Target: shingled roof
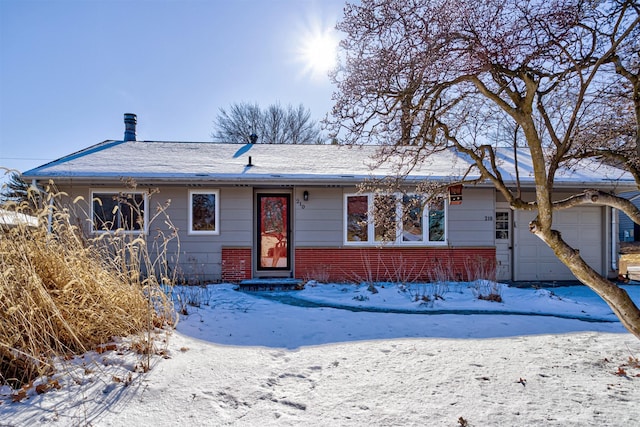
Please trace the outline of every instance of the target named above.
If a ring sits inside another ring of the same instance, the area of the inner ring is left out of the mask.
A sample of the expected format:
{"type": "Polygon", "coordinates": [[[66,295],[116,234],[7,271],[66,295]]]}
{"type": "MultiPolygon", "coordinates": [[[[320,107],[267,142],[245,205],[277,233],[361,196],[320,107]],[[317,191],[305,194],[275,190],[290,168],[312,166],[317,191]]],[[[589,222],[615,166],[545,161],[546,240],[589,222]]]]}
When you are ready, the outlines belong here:
{"type": "MultiPolygon", "coordinates": [[[[147,182],[211,182],[242,183],[287,182],[323,184],[353,184],[372,177],[379,178],[398,175],[391,162],[375,168],[372,158],[380,147],[375,145],[357,146],[273,144],[237,144],[201,142],[125,141],[108,140],[23,173],[24,179],[51,179],[60,183],[71,180],[75,182],[99,182],[114,181],[125,178],[133,178],[147,182]]],[[[633,186],[633,181],[630,175],[619,169],[590,162],[583,162],[579,167],[559,171],[555,184],[569,186],[602,185],[633,186]]],[[[407,180],[430,180],[453,181],[461,177],[467,170],[472,161],[451,149],[435,154],[408,174],[407,180]]],[[[504,148],[497,151],[502,175],[507,183],[515,183],[514,150],[504,148]]],[[[525,185],[533,183],[531,160],[527,150],[519,149],[517,155],[520,182],[525,185]]]]}

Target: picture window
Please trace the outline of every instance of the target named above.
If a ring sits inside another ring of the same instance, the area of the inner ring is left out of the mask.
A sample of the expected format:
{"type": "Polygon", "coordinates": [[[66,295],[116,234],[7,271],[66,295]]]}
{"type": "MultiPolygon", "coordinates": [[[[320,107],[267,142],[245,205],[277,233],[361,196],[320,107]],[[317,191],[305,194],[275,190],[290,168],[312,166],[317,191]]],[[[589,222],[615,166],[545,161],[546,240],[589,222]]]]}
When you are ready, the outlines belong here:
{"type": "Polygon", "coordinates": [[[345,244],[373,245],[388,242],[399,245],[425,245],[446,244],[446,207],[445,198],[437,197],[427,203],[422,196],[415,194],[398,195],[362,194],[345,195],[345,244]]]}

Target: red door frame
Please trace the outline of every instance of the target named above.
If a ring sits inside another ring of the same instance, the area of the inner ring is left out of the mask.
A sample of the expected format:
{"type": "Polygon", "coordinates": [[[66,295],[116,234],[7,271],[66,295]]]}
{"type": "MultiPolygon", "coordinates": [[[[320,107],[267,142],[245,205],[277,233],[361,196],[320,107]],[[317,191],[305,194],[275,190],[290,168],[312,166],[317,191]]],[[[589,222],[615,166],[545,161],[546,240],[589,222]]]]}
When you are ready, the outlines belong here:
{"type": "Polygon", "coordinates": [[[260,274],[272,272],[290,272],[292,268],[291,252],[291,193],[277,193],[261,192],[256,194],[257,211],[256,220],[256,254],[256,271],[260,274]]]}

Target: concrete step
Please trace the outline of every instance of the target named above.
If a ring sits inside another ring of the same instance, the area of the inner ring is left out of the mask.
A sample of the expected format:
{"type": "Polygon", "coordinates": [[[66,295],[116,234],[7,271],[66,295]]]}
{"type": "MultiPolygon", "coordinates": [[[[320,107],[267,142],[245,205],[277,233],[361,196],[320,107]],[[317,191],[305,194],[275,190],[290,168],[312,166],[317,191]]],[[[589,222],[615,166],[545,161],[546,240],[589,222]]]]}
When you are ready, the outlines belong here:
{"type": "Polygon", "coordinates": [[[302,288],[304,282],[302,279],[288,278],[258,278],[256,279],[252,279],[244,280],[239,283],[239,289],[245,291],[254,291],[277,290],[298,290],[302,288]]]}

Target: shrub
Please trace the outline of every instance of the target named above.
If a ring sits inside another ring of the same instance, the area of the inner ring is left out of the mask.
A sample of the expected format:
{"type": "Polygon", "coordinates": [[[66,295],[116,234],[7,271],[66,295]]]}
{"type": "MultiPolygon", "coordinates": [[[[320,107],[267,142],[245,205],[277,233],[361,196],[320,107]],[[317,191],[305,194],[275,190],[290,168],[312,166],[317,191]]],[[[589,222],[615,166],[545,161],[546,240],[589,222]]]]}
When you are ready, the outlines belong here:
{"type": "Polygon", "coordinates": [[[432,301],[433,292],[430,286],[426,284],[418,283],[412,283],[414,284],[404,285],[406,284],[399,285],[399,290],[403,292],[408,292],[412,301],[416,302],[420,302],[427,303],[432,301]]]}
{"type": "Polygon", "coordinates": [[[205,285],[180,285],[182,286],[169,287],[166,292],[169,297],[175,302],[178,307],[179,314],[185,315],[189,314],[188,306],[198,308],[202,306],[202,305],[209,306],[212,297],[210,288],[205,285]]]}
{"type": "Polygon", "coordinates": [[[467,258],[464,265],[468,280],[472,285],[472,290],[478,299],[496,302],[502,302],[502,286],[497,281],[497,271],[495,261],[490,259],[478,257],[467,258]]]}
{"type": "MultiPolygon", "coordinates": [[[[0,383],[17,388],[39,376],[51,373],[54,357],[83,353],[111,341],[113,337],[147,333],[149,343],[151,330],[174,319],[173,309],[158,284],[169,280],[155,272],[156,261],[151,261],[145,238],[103,233],[99,239],[89,239],[83,236],[78,226],[71,224],[67,210],[56,209],[54,202],[35,211],[37,226],[20,224],[0,234],[0,347],[0,383]]],[[[27,205],[5,204],[4,209],[20,213],[27,205]]],[[[49,200],[57,197],[49,193],[49,200]]]]}
{"type": "Polygon", "coordinates": [[[314,281],[320,283],[329,283],[331,275],[331,265],[318,265],[310,269],[305,273],[304,277],[304,281],[307,282],[314,281]]]}
{"type": "Polygon", "coordinates": [[[483,300],[495,302],[502,302],[502,285],[494,281],[477,279],[472,284],[472,290],[476,298],[483,300]]]}

